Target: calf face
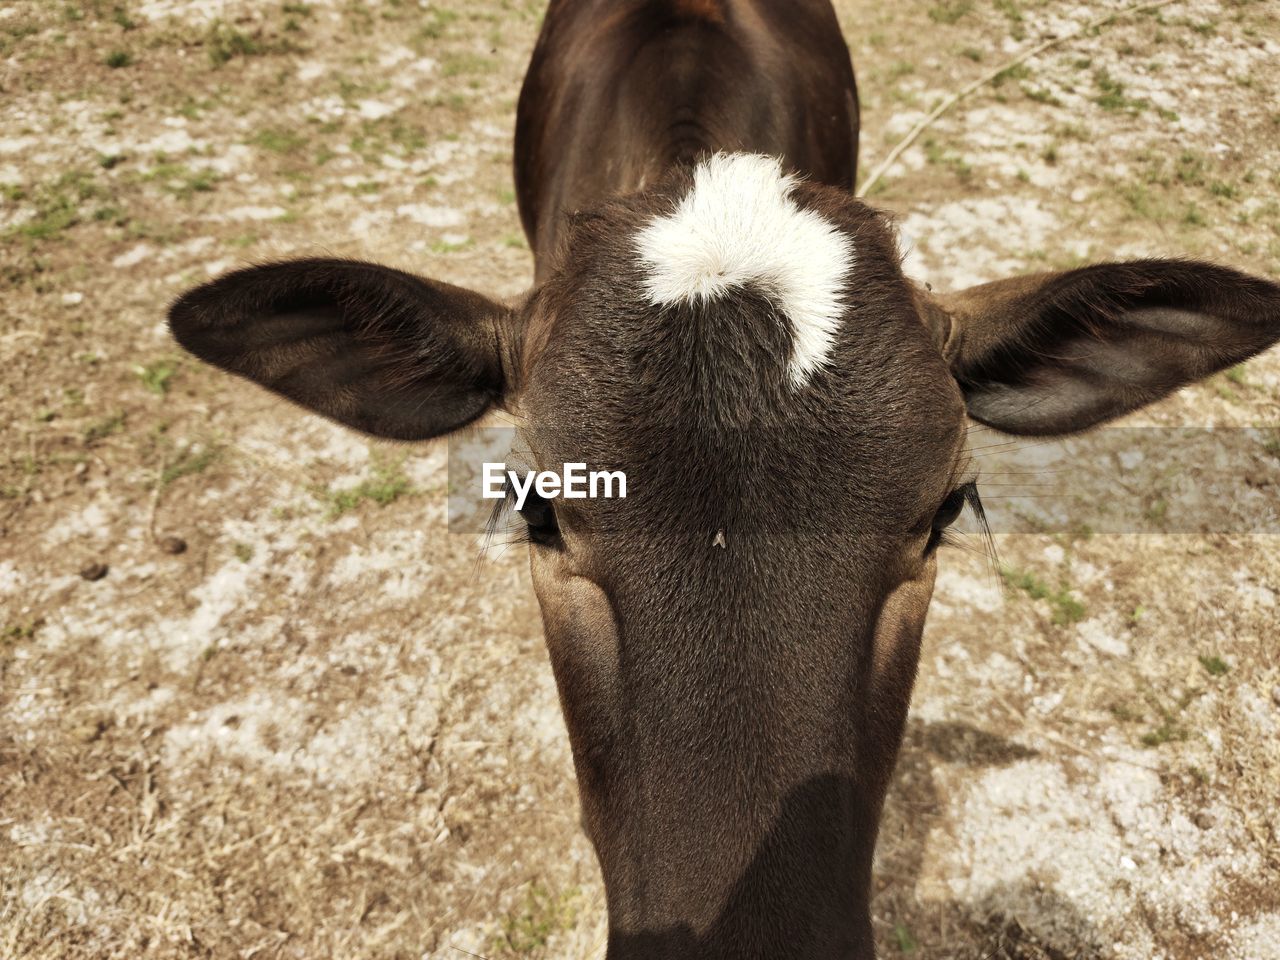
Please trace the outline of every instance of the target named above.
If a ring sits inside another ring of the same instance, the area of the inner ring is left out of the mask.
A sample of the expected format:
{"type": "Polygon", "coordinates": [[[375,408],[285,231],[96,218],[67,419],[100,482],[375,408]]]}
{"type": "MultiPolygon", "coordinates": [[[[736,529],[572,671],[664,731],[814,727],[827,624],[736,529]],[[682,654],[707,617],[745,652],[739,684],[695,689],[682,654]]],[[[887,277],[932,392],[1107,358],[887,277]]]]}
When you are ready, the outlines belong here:
{"type": "Polygon", "coordinates": [[[606,202],[569,220],[561,253],[543,283],[513,305],[371,264],[309,259],[241,270],[187,294],[171,308],[173,335],[194,354],[337,421],[378,436],[421,440],[461,428],[494,407],[516,414],[536,469],[578,460],[627,472],[628,498],[526,503],[532,570],[579,777],[585,824],[598,852],[608,893],[611,956],[780,957],[872,956],[867,894],[878,815],[903,729],[942,532],[974,493],[965,443],[966,413],[997,429],[1032,435],[1063,434],[1109,420],[1261,350],[1280,338],[1280,287],[1221,267],[1183,261],[1144,261],[1017,278],[938,297],[905,279],[886,218],[840,190],[796,182],[765,156],[721,155],[675,171],[654,189],[606,202]]]}

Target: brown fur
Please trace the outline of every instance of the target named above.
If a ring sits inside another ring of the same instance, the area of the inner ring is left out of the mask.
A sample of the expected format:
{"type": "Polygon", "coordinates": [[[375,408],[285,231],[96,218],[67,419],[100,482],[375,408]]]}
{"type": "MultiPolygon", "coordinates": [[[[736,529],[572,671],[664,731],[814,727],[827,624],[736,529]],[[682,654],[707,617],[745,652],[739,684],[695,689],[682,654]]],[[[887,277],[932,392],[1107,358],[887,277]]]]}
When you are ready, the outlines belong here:
{"type": "Polygon", "coordinates": [[[678,15],[692,19],[699,19],[714,24],[723,24],[725,20],[725,11],[721,0],[671,0],[673,9],[678,15]]]}
{"type": "Polygon", "coordinates": [[[790,168],[823,183],[851,190],[855,179],[858,129],[857,93],[852,66],[829,0],[557,0],[551,4],[522,87],[517,115],[515,176],[522,220],[537,261],[538,278],[543,279],[561,239],[562,214],[588,209],[615,194],[655,185],[671,167],[717,149],[780,155],[790,168]]]}

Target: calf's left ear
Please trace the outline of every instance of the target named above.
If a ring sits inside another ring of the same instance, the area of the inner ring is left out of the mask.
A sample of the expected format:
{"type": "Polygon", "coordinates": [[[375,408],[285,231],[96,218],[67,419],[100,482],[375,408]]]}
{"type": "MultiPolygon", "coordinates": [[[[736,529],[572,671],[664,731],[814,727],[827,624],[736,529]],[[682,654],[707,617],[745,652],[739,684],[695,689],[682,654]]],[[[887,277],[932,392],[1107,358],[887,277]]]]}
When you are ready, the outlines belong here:
{"type": "Polygon", "coordinates": [[[178,343],[201,359],[257,383],[313,411],[371,435],[402,440],[425,440],[464,426],[501,401],[504,389],[501,337],[510,326],[512,311],[474,292],[374,264],[334,259],[302,259],[239,270],[186,293],[170,308],[169,325],[178,343]]]}
{"type": "Polygon", "coordinates": [[[993,282],[945,295],[921,294],[922,307],[963,390],[970,416],[992,428],[1015,434],[1048,436],[1072,433],[1115,418],[1161,398],[1183,386],[1249,358],[1280,340],[1280,285],[1212,264],[1177,260],[1144,260],[1097,265],[1060,273],[1045,273],[993,282]]]}

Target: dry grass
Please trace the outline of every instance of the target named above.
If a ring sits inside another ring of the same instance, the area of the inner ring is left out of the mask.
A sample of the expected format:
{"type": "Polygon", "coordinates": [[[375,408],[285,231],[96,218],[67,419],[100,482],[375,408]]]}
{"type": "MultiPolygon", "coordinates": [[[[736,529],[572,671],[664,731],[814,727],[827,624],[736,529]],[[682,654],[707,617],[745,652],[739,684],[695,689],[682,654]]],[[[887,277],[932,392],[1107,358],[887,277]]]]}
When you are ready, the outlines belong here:
{"type": "MultiPolygon", "coordinates": [[[[511,550],[477,569],[475,544],[445,531],[446,460],[438,446],[392,454],[180,359],[160,327],[165,303],[192,282],[253,259],[321,252],[382,260],[505,296],[518,293],[532,274],[509,190],[514,97],[542,8],[531,1],[209,3],[193,0],[67,4],[22,0],[0,10],[0,278],[0,350],[7,362],[0,410],[0,957],[318,957],[600,956],[603,918],[598,876],[577,824],[572,769],[521,555],[511,550]],[[366,491],[335,511],[323,491],[366,491]],[[77,575],[90,562],[108,567],[98,581],[77,575]],[[161,537],[181,537],[185,552],[161,550],[161,537]]],[[[1280,912],[1277,821],[1280,543],[1242,535],[1106,535],[1076,531],[1001,536],[1002,563],[1048,590],[1000,589],[981,558],[949,551],[928,630],[914,717],[884,825],[876,919],[884,955],[918,958],[1272,958],[1280,912]]],[[[1270,3],[1187,1],[1056,50],[946,115],[888,174],[873,200],[895,211],[914,245],[909,266],[941,288],[1102,257],[1181,252],[1280,276],[1280,116],[1274,103],[1280,34],[1270,3]]],[[[938,98],[1098,3],[837,3],[864,84],[864,161],[868,167],[938,98]]],[[[1132,422],[1160,425],[1276,425],[1280,359],[1273,351],[1232,376],[1186,391],[1132,422]]],[[[1265,451],[1237,446],[1226,466],[1184,464],[1195,484],[1246,461],[1263,497],[1278,497],[1265,451]]],[[[1117,491],[1122,511],[1160,513],[1153,499],[1117,491]]]]}

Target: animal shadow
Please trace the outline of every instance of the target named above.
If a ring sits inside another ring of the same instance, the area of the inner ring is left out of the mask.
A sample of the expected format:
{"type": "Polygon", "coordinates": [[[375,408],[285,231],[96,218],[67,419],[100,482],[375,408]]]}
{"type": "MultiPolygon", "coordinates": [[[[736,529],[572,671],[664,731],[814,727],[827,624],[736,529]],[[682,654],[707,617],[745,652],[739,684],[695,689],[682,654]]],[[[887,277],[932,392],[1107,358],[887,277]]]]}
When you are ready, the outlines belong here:
{"type": "Polygon", "coordinates": [[[930,842],[939,842],[934,828],[944,828],[945,804],[935,771],[942,763],[977,768],[1001,767],[1038,756],[1038,751],[969,724],[958,722],[929,722],[911,718],[886,801],[877,854],[873,914],[877,919],[877,946],[880,957],[909,956],[914,960],[1101,960],[1100,935],[1069,902],[1027,880],[1026,887],[995,888],[977,904],[954,899],[920,901],[915,893],[930,842]],[[1025,903],[1031,893],[1037,905],[1037,921],[1055,930],[1054,943],[1047,943],[1013,917],[1014,904],[1025,903]]]}

